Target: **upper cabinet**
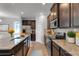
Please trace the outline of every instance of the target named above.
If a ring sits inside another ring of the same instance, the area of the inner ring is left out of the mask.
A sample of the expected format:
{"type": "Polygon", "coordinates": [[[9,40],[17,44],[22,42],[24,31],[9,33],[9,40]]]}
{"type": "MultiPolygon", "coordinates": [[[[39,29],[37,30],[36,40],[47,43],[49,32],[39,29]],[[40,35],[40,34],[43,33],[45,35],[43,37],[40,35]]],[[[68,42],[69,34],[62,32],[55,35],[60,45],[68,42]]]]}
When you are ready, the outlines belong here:
{"type": "Polygon", "coordinates": [[[61,28],[66,28],[75,27],[73,28],[79,27],[79,3],[56,3],[52,6],[51,11],[51,15],[50,13],[51,19],[52,21],[56,19],[59,21],[56,23],[58,23],[58,27],[61,28]]]}
{"type": "Polygon", "coordinates": [[[70,4],[66,3],[68,4],[59,4],[59,27],[64,28],[70,27],[70,4]]]}
{"type": "Polygon", "coordinates": [[[53,5],[51,9],[51,12],[52,20],[56,19],[58,16],[58,4],[57,3],[53,5]]]}
{"type": "Polygon", "coordinates": [[[71,18],[72,20],[71,19],[72,23],[72,27],[79,27],[79,3],[72,3],[71,6],[71,18]]]}

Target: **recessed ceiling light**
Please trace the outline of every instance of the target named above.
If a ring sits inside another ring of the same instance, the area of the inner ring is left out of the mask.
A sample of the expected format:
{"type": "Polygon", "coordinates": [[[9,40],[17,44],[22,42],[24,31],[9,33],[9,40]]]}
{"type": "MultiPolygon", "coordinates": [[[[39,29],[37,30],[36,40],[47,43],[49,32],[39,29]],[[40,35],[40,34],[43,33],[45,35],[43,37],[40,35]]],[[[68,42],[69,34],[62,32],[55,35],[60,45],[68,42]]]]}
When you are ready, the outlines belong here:
{"type": "Polygon", "coordinates": [[[51,13],[51,15],[54,15],[54,13],[51,13]]]}
{"type": "Polygon", "coordinates": [[[2,22],[2,19],[0,19],[0,22],[2,22]]]}
{"type": "Polygon", "coordinates": [[[42,3],[44,5],[47,3],[42,3]]]}
{"type": "Polygon", "coordinates": [[[25,13],[22,11],[21,14],[22,15],[25,13]]]}

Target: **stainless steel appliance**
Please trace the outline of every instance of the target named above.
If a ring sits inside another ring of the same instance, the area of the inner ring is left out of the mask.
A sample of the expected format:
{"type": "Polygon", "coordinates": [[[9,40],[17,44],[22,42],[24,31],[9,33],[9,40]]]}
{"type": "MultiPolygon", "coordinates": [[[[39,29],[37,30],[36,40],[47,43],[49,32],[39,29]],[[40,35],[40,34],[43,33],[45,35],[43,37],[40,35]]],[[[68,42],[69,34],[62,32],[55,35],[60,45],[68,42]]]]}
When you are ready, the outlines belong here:
{"type": "Polygon", "coordinates": [[[55,37],[55,39],[66,39],[66,33],[62,32],[56,32],[55,37]]]}
{"type": "Polygon", "coordinates": [[[50,22],[50,28],[57,28],[58,26],[58,19],[54,19],[54,20],[50,22]]]}

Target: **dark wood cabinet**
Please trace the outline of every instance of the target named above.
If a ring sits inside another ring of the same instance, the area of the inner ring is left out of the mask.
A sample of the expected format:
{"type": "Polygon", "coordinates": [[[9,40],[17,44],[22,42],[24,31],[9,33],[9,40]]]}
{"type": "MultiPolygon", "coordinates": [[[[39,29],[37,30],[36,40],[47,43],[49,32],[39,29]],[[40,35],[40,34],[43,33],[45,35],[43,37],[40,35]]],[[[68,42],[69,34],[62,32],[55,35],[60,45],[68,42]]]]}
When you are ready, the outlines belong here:
{"type": "Polygon", "coordinates": [[[59,56],[59,50],[54,47],[53,48],[53,56],[59,56]]]}
{"type": "Polygon", "coordinates": [[[72,23],[72,27],[79,27],[79,3],[72,3],[71,6],[71,13],[72,23]]]}
{"type": "Polygon", "coordinates": [[[56,45],[53,41],[52,44],[52,56],[59,56],[59,49],[58,45],[56,45]]]}
{"type": "Polygon", "coordinates": [[[23,48],[21,46],[20,50],[17,50],[19,51],[15,53],[15,56],[23,56],[23,48]]]}
{"type": "Polygon", "coordinates": [[[52,6],[51,11],[51,15],[50,13],[51,18],[50,23],[50,28],[54,28],[54,29],[58,27],[58,4],[56,3],[52,6]]]}
{"type": "Polygon", "coordinates": [[[32,36],[28,36],[27,39],[26,37],[24,41],[20,43],[12,49],[12,54],[16,56],[26,56],[28,52],[30,43],[31,38],[30,37],[32,36]]]}
{"type": "Polygon", "coordinates": [[[66,4],[61,3],[60,5],[59,3],[59,27],[63,28],[70,27],[70,4],[66,3],[66,4]]]}
{"type": "Polygon", "coordinates": [[[36,40],[36,21],[34,20],[22,20],[22,25],[26,26],[30,25],[28,26],[31,26],[32,32],[31,36],[31,40],[34,41],[36,40]]]}
{"type": "Polygon", "coordinates": [[[30,41],[29,43],[30,37],[29,39],[30,35],[24,42],[24,51],[23,52],[25,57],[27,54],[29,49],[29,45],[30,41]]]}
{"type": "Polygon", "coordinates": [[[55,20],[58,16],[58,8],[56,7],[58,7],[56,3],[53,10],[53,17],[55,20]]]}
{"type": "Polygon", "coordinates": [[[59,4],[59,25],[61,28],[65,28],[69,27],[74,28],[79,27],[79,3],[68,3],[70,4],[67,3],[65,4],[59,4]]]}
{"type": "Polygon", "coordinates": [[[13,48],[12,50],[12,54],[16,56],[23,56],[24,55],[23,50],[24,52],[24,42],[22,42],[20,43],[13,48]]]}
{"type": "Polygon", "coordinates": [[[67,52],[61,48],[60,49],[60,56],[73,56],[71,55],[67,52]]]}
{"type": "Polygon", "coordinates": [[[58,17],[58,4],[56,3],[52,6],[51,11],[52,16],[51,14],[52,21],[53,20],[58,17]]]}
{"type": "Polygon", "coordinates": [[[52,51],[52,56],[73,56],[67,52],[62,48],[58,45],[56,43],[52,42],[52,48],[51,53],[52,51]]]}
{"type": "Polygon", "coordinates": [[[31,26],[32,29],[35,29],[36,28],[36,24],[35,20],[22,20],[22,25],[27,25],[31,26]]]}
{"type": "MultiPolygon", "coordinates": [[[[51,14],[53,15],[50,15],[52,19],[51,20],[53,20],[57,18],[58,20],[58,27],[61,28],[71,28],[69,27],[74,28],[75,28],[79,27],[79,3],[56,3],[52,6],[51,10],[51,14]]],[[[50,22],[51,22],[52,21],[50,21],[50,22]]]]}
{"type": "Polygon", "coordinates": [[[26,56],[28,52],[29,48],[25,43],[24,48],[24,56],[26,56]]]}
{"type": "Polygon", "coordinates": [[[59,4],[55,3],[51,9],[52,19],[53,20],[57,19],[59,29],[60,28],[69,28],[71,25],[71,10],[70,12],[71,8],[70,10],[70,4],[68,3],[64,4],[66,3],[57,3],[59,4]]]}
{"type": "Polygon", "coordinates": [[[30,25],[31,24],[30,21],[26,20],[22,20],[22,25],[30,25]]]}

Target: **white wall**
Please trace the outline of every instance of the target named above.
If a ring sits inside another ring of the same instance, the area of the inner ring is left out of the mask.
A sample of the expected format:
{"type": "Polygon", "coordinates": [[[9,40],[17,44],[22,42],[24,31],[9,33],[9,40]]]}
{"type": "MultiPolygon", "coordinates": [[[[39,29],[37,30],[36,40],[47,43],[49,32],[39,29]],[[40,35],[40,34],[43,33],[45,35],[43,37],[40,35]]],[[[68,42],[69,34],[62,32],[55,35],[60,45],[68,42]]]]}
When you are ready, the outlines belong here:
{"type": "Polygon", "coordinates": [[[44,31],[47,27],[47,21],[46,17],[42,14],[37,18],[36,19],[36,41],[41,43],[44,44],[44,31]]]}
{"type": "Polygon", "coordinates": [[[20,21],[22,19],[18,18],[7,18],[3,17],[1,18],[0,19],[3,21],[1,22],[0,23],[1,24],[7,24],[11,27],[13,27],[13,23],[16,21],[20,21]]]}
{"type": "MultiPolygon", "coordinates": [[[[5,17],[7,18],[3,17],[1,18],[0,18],[2,21],[1,23],[0,21],[0,26],[2,24],[6,24],[10,27],[13,27],[14,29],[14,24],[16,21],[20,21],[20,25],[21,23],[21,19],[19,18],[9,18],[5,17]]],[[[7,38],[9,35],[9,33],[7,31],[5,32],[0,31],[0,38],[4,36],[4,34],[7,38]]],[[[21,29],[21,28],[20,27],[20,29],[21,29]]]]}

